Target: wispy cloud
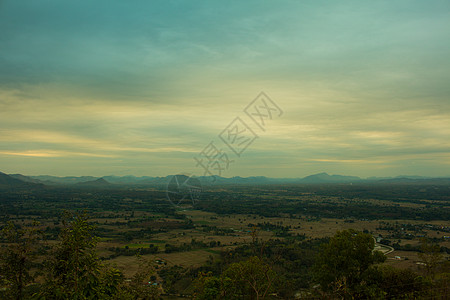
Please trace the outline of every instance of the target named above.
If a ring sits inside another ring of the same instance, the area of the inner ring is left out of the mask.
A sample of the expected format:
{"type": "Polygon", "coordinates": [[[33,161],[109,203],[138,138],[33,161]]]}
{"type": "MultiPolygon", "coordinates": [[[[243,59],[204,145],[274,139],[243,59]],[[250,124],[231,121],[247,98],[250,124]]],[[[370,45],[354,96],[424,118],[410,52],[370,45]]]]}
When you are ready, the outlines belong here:
{"type": "Polygon", "coordinates": [[[106,157],[110,158],[113,157],[117,157],[112,155],[98,154],[90,153],[70,152],[62,151],[46,150],[42,150],[40,151],[30,151],[16,152],[0,151],[0,155],[15,156],[37,157],[70,157],[77,156],[98,157],[106,157]]]}
{"type": "Polygon", "coordinates": [[[200,151],[224,129],[261,90],[265,91],[285,110],[283,117],[272,122],[266,132],[256,131],[260,137],[225,175],[258,175],[299,176],[321,171],[353,174],[362,176],[407,174],[448,175],[448,154],[450,150],[450,85],[449,2],[426,3],[421,1],[380,1],[368,3],[358,1],[320,2],[308,1],[279,3],[250,1],[206,2],[138,2],[138,4],[101,0],[94,3],[87,1],[64,3],[53,1],[42,3],[11,1],[3,2],[0,10],[0,165],[8,172],[69,174],[133,172],[137,175],[163,175],[195,167],[192,157],[200,151]]]}

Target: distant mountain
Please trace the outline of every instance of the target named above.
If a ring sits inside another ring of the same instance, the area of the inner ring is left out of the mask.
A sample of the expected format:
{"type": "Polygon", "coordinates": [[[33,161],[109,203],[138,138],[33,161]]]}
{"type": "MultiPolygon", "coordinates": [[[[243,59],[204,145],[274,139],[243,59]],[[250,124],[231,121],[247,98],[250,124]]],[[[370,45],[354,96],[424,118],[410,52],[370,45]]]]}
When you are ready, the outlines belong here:
{"type": "Polygon", "coordinates": [[[401,175],[394,177],[398,179],[400,178],[405,179],[403,178],[410,179],[432,179],[432,177],[421,176],[413,175],[401,175]]]}
{"type": "Polygon", "coordinates": [[[416,184],[437,185],[450,185],[450,178],[417,178],[420,176],[414,177],[398,177],[387,179],[380,180],[376,181],[379,183],[390,184],[416,184]]]}
{"type": "Polygon", "coordinates": [[[156,186],[167,185],[170,180],[172,177],[172,175],[168,175],[170,176],[162,177],[147,177],[149,176],[140,177],[140,179],[136,181],[136,185],[152,186],[156,186]]]}
{"type": "Polygon", "coordinates": [[[99,188],[106,188],[111,187],[114,185],[112,184],[104,179],[105,178],[100,178],[92,181],[87,181],[76,183],[75,186],[80,187],[99,188]]]}
{"type": "MultiPolygon", "coordinates": [[[[380,184],[450,184],[450,178],[435,178],[420,176],[414,176],[408,175],[393,177],[371,177],[364,179],[356,176],[330,175],[327,173],[324,172],[316,174],[310,175],[303,178],[273,178],[262,176],[241,177],[237,176],[228,178],[219,176],[196,176],[202,185],[253,185],[276,184],[349,184],[351,183],[380,184]]],[[[14,179],[29,183],[61,186],[69,186],[80,187],[84,186],[99,187],[118,187],[122,186],[135,187],[148,187],[165,188],[170,181],[173,175],[162,177],[143,176],[139,177],[131,175],[123,176],[117,176],[111,175],[102,177],[84,176],[77,177],[73,176],[65,177],[50,176],[46,175],[36,176],[24,176],[20,174],[8,175],[14,179]]]]}
{"type": "Polygon", "coordinates": [[[39,184],[31,182],[27,182],[10,176],[4,173],[0,172],[0,189],[14,189],[41,188],[44,186],[41,184],[39,184]]]}
{"type": "Polygon", "coordinates": [[[315,183],[349,183],[360,182],[362,179],[356,176],[331,175],[328,174],[323,172],[324,173],[320,173],[312,175],[307,176],[303,178],[298,182],[303,183],[310,183],[308,184],[315,183]]]}
{"type": "MultiPolygon", "coordinates": [[[[219,176],[195,176],[200,180],[201,184],[208,185],[240,185],[245,184],[252,185],[275,184],[304,183],[304,184],[319,183],[344,183],[357,182],[362,180],[361,178],[354,176],[330,175],[326,173],[321,173],[301,178],[273,178],[262,176],[255,176],[245,177],[237,176],[228,178],[219,176]]],[[[159,186],[159,187],[167,185],[173,175],[162,177],[154,177],[146,176],[138,177],[130,175],[124,176],[117,176],[111,175],[102,177],[106,181],[117,185],[140,186],[159,186]]],[[[96,177],[89,176],[75,177],[37,176],[32,176],[33,179],[36,179],[47,184],[62,184],[66,185],[71,184],[78,184],[86,182],[90,182],[100,179],[96,177]]]]}
{"type": "Polygon", "coordinates": [[[40,180],[27,176],[25,176],[21,174],[9,174],[7,175],[13,178],[18,179],[22,181],[27,182],[39,184],[43,184],[44,183],[40,180]]]}
{"type": "Polygon", "coordinates": [[[34,179],[40,180],[40,181],[50,185],[55,184],[61,184],[65,185],[70,184],[76,184],[82,182],[87,182],[92,181],[98,179],[98,177],[88,176],[75,177],[75,176],[60,177],[54,176],[44,175],[41,175],[37,176],[28,176],[34,179]]]}
{"type": "Polygon", "coordinates": [[[130,175],[125,176],[121,176],[109,175],[111,176],[107,176],[101,177],[111,183],[120,184],[133,184],[139,181],[139,177],[134,176],[130,175]]]}
{"type": "Polygon", "coordinates": [[[243,177],[237,176],[229,178],[218,176],[200,176],[198,178],[202,184],[208,185],[211,184],[219,185],[224,184],[224,185],[241,184],[252,184],[256,185],[261,184],[268,184],[273,183],[274,179],[261,176],[247,177],[243,177]]]}
{"type": "Polygon", "coordinates": [[[394,177],[384,177],[372,176],[367,178],[364,180],[369,181],[375,181],[387,179],[391,179],[394,177]]]}

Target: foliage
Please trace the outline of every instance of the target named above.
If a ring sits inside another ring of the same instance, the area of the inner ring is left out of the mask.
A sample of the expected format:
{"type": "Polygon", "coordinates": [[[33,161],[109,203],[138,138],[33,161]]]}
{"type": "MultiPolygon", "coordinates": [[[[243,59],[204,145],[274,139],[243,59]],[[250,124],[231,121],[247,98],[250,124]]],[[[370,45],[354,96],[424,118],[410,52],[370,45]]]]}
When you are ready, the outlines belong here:
{"type": "Polygon", "coordinates": [[[254,256],[246,260],[238,263],[233,263],[224,271],[220,277],[211,276],[211,273],[206,274],[201,274],[197,280],[196,285],[197,293],[194,299],[240,299],[243,297],[247,299],[266,299],[270,293],[275,291],[276,274],[269,265],[259,258],[254,256]]]}
{"type": "Polygon", "coordinates": [[[73,299],[83,299],[96,297],[102,292],[100,287],[101,279],[101,265],[98,259],[95,248],[98,240],[92,235],[94,227],[88,223],[86,215],[79,215],[73,216],[67,215],[63,222],[63,227],[59,237],[60,241],[53,250],[46,265],[48,270],[46,284],[43,294],[47,297],[61,299],[69,297],[73,299]]]}
{"type": "MultiPolygon", "coordinates": [[[[148,273],[139,280],[126,280],[122,272],[116,268],[104,265],[95,252],[96,241],[94,234],[109,240],[151,240],[156,233],[188,228],[212,235],[235,236],[237,231],[226,227],[218,227],[207,221],[194,223],[182,213],[178,213],[167,201],[165,192],[134,188],[110,191],[50,187],[45,189],[25,192],[0,191],[1,226],[9,220],[39,219],[48,223],[43,227],[46,238],[53,240],[47,245],[48,253],[43,253],[38,238],[27,244],[33,249],[25,251],[24,264],[20,259],[20,242],[10,242],[3,238],[0,260],[0,298],[21,296],[28,297],[32,290],[39,292],[35,295],[51,298],[76,297],[71,294],[65,295],[66,291],[73,291],[73,286],[78,286],[79,298],[126,299],[139,297],[138,293],[150,292],[148,273]],[[54,214],[64,208],[74,210],[88,209],[100,226],[93,230],[86,230],[78,235],[78,240],[75,230],[65,237],[67,227],[73,226],[76,218],[67,214],[65,222],[54,214]],[[46,282],[42,285],[35,279],[45,257],[46,282]],[[76,273],[69,265],[79,267],[76,273]],[[73,253],[80,249],[78,259],[73,253]],[[74,276],[78,271],[85,275],[74,276]],[[60,296],[54,295],[59,288],[60,296]]],[[[236,274],[245,269],[244,263],[256,256],[278,275],[271,286],[279,298],[292,299],[299,290],[310,296],[318,281],[316,260],[320,261],[319,246],[323,241],[294,235],[291,227],[281,222],[266,222],[262,216],[275,216],[312,222],[328,217],[343,219],[347,223],[376,219],[450,220],[448,186],[435,186],[427,191],[427,199],[423,198],[422,186],[383,185],[382,190],[376,185],[292,185],[213,187],[204,191],[204,199],[195,204],[195,208],[220,214],[253,214],[239,220],[243,227],[250,222],[249,228],[272,231],[274,239],[262,243],[255,237],[251,243],[229,248],[196,269],[186,269],[176,266],[158,266],[159,275],[163,280],[164,290],[169,293],[188,293],[193,290],[185,288],[200,274],[195,282],[199,297],[230,299],[233,290],[236,297],[256,297],[249,286],[243,291],[237,291],[231,280],[238,286],[243,283],[236,274]],[[419,210],[406,203],[422,204],[424,208],[419,210]],[[391,204],[385,205],[374,199],[389,200],[391,204]]],[[[391,235],[382,235],[397,250],[420,251],[425,278],[413,272],[386,268],[375,264],[381,257],[377,252],[368,267],[349,251],[343,257],[350,258],[348,264],[354,267],[343,268],[340,276],[321,292],[324,297],[331,294],[343,297],[382,298],[422,297],[428,288],[448,292],[449,272],[444,270],[446,264],[440,262],[438,250],[436,246],[420,248],[413,243],[401,244],[395,240],[414,239],[430,230],[448,232],[449,228],[430,224],[396,224],[385,223],[383,230],[392,230],[391,235]]],[[[120,256],[141,255],[164,251],[170,253],[220,246],[219,242],[194,240],[190,242],[173,244],[169,239],[157,247],[135,246],[109,248],[112,252],[105,260],[120,256]]],[[[441,242],[444,238],[435,238],[427,242],[441,242]]],[[[27,229],[14,226],[12,232],[27,229]]],[[[367,241],[366,245],[369,249],[371,241],[367,241]]],[[[444,246],[440,251],[449,251],[444,246]]]]}
{"type": "Polygon", "coordinates": [[[427,276],[434,278],[436,270],[443,257],[441,252],[440,254],[440,249],[439,245],[430,243],[427,238],[421,238],[421,245],[420,250],[419,257],[424,265],[425,270],[427,276]]]}
{"type": "Polygon", "coordinates": [[[249,296],[252,299],[265,299],[274,289],[273,285],[276,278],[276,275],[272,268],[260,258],[255,256],[241,262],[232,264],[222,275],[223,280],[225,284],[226,293],[232,297],[243,295],[249,296]]]}
{"type": "Polygon", "coordinates": [[[398,269],[391,266],[382,265],[371,267],[364,278],[366,286],[371,286],[373,289],[378,291],[378,294],[383,296],[383,298],[394,299],[409,298],[414,299],[425,295],[426,290],[430,288],[430,283],[416,273],[408,269],[398,269]]]}
{"type": "Polygon", "coordinates": [[[130,281],[126,281],[122,272],[115,268],[103,265],[98,257],[96,250],[97,238],[93,235],[94,227],[88,223],[86,214],[80,214],[73,216],[68,213],[63,221],[63,226],[59,238],[59,243],[52,249],[50,257],[46,263],[47,273],[46,282],[36,296],[40,298],[49,299],[157,299],[159,292],[157,288],[145,285],[154,271],[148,262],[142,262],[139,270],[130,281]]]}
{"type": "Polygon", "coordinates": [[[1,240],[7,243],[7,246],[0,247],[0,286],[6,290],[5,298],[22,299],[25,295],[24,291],[27,285],[32,282],[37,274],[31,272],[31,268],[41,246],[40,242],[42,235],[37,227],[38,223],[35,222],[31,227],[19,228],[10,221],[6,227],[1,230],[1,240]]]}
{"type": "Polygon", "coordinates": [[[384,261],[385,257],[380,253],[374,250],[374,241],[372,235],[352,230],[346,230],[344,231],[339,231],[332,237],[328,243],[323,245],[322,249],[317,256],[313,271],[315,281],[319,283],[324,291],[343,291],[343,293],[351,293],[356,290],[357,286],[360,285],[364,274],[369,268],[373,264],[384,261]]]}

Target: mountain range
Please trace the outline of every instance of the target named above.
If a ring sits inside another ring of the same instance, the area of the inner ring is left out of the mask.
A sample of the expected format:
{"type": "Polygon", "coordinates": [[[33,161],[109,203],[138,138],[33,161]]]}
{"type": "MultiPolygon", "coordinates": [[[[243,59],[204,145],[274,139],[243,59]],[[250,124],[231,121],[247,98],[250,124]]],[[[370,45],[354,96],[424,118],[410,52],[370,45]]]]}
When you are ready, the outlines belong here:
{"type": "Polygon", "coordinates": [[[10,176],[4,173],[0,172],[0,190],[19,189],[27,189],[40,188],[44,187],[44,185],[37,181],[35,183],[33,179],[26,176],[21,175],[19,176],[10,176]]]}
{"type": "MultiPolygon", "coordinates": [[[[17,189],[42,188],[46,186],[70,186],[74,188],[111,188],[123,186],[150,186],[157,187],[166,186],[173,176],[157,177],[144,176],[140,177],[130,175],[128,176],[113,176],[115,175],[101,177],[85,176],[76,177],[76,176],[61,177],[45,175],[33,176],[26,176],[19,174],[6,174],[0,172],[0,189],[16,188],[17,189]]],[[[450,185],[450,178],[438,178],[418,176],[408,176],[386,177],[379,178],[375,177],[371,177],[364,179],[356,176],[330,175],[325,172],[311,175],[301,178],[273,178],[261,176],[247,177],[243,177],[237,176],[229,178],[218,176],[202,176],[196,177],[200,181],[202,185],[252,185],[275,184],[356,184],[360,183],[375,184],[440,184],[450,185]]]]}

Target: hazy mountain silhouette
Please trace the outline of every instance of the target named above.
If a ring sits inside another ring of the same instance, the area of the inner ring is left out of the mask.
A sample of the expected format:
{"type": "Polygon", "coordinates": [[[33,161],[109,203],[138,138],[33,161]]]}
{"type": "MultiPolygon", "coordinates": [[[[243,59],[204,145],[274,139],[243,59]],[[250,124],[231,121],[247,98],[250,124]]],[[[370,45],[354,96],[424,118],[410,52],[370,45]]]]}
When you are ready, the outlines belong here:
{"type": "Polygon", "coordinates": [[[74,176],[69,176],[63,177],[44,175],[40,175],[38,176],[28,176],[28,177],[39,180],[44,183],[50,185],[61,184],[65,185],[70,184],[76,184],[82,182],[87,182],[96,180],[99,177],[87,176],[82,176],[78,177],[74,176]]]}
{"type": "Polygon", "coordinates": [[[92,181],[85,181],[76,183],[75,186],[80,187],[101,188],[106,188],[111,187],[114,185],[112,184],[104,179],[105,178],[100,178],[92,181]]]}
{"type": "Polygon", "coordinates": [[[377,182],[379,183],[392,184],[417,184],[438,185],[450,185],[450,178],[424,178],[419,176],[415,176],[413,177],[398,177],[387,179],[378,180],[377,182]]]}
{"type": "Polygon", "coordinates": [[[44,186],[41,184],[31,182],[27,182],[13,177],[1,172],[0,173],[0,189],[24,189],[41,188],[44,186]]]}
{"type": "Polygon", "coordinates": [[[328,174],[324,172],[312,175],[307,176],[300,180],[301,183],[349,183],[358,182],[362,180],[362,179],[356,176],[331,175],[328,174]]]}
{"type": "MultiPolygon", "coordinates": [[[[364,179],[356,176],[330,175],[327,173],[324,172],[300,178],[273,178],[262,176],[241,177],[237,176],[228,178],[219,176],[196,176],[202,185],[244,185],[285,184],[351,184],[355,183],[378,184],[450,184],[450,178],[436,178],[420,176],[375,177],[371,177],[364,179]]],[[[112,175],[103,177],[83,176],[78,177],[74,176],[61,177],[44,175],[36,176],[26,176],[18,174],[7,175],[2,173],[2,181],[0,181],[0,187],[13,187],[24,186],[33,187],[48,185],[83,187],[94,187],[103,188],[126,186],[144,186],[162,188],[168,184],[173,175],[162,177],[143,176],[139,177],[130,175],[126,176],[116,176],[112,175]]]]}
{"type": "Polygon", "coordinates": [[[9,174],[7,175],[13,178],[18,179],[22,181],[27,182],[39,184],[43,184],[44,182],[40,181],[42,180],[37,179],[27,176],[25,176],[21,174],[9,174]]]}

